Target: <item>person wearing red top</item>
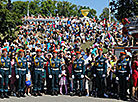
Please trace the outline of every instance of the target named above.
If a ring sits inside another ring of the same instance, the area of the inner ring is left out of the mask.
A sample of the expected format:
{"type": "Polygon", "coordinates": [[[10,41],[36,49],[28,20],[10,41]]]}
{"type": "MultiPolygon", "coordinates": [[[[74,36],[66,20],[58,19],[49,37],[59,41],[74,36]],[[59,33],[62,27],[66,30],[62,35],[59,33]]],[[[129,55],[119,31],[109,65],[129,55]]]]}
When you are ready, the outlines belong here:
{"type": "Polygon", "coordinates": [[[132,95],[133,97],[136,96],[137,92],[137,88],[138,82],[137,84],[138,76],[138,56],[136,56],[132,62],[132,74],[133,82],[132,95]]]}

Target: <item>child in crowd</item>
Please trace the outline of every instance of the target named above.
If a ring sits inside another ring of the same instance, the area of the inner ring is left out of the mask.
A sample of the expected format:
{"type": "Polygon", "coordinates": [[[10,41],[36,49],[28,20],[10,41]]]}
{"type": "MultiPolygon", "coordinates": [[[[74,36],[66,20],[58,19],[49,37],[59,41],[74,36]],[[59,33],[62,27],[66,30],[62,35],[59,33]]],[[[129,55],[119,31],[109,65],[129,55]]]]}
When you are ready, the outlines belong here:
{"type": "MultiPolygon", "coordinates": [[[[26,74],[26,83],[25,81],[26,85],[26,88],[25,93],[29,96],[31,96],[30,92],[31,90],[31,84],[32,86],[31,81],[31,74],[30,69],[28,70],[28,74],[26,74]]],[[[32,63],[27,64],[29,65],[29,68],[30,68],[30,64],[32,63]]]]}
{"type": "Polygon", "coordinates": [[[65,94],[69,93],[67,91],[67,77],[66,79],[67,76],[65,68],[65,67],[64,63],[61,67],[62,69],[61,78],[59,83],[60,87],[60,94],[63,95],[62,88],[64,84],[65,88],[66,93],[65,94]]]}
{"type": "Polygon", "coordinates": [[[85,80],[85,84],[86,96],[89,96],[89,92],[90,92],[89,88],[89,84],[91,79],[90,80],[91,74],[91,65],[90,62],[87,66],[86,71],[85,80]]]}

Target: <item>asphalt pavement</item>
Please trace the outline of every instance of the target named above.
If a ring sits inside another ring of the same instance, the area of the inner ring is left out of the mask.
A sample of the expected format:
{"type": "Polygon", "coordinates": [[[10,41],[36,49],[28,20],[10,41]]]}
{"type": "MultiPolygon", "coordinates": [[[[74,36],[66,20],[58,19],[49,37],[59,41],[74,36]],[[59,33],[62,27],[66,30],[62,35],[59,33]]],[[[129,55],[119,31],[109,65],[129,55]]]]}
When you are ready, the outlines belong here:
{"type": "Polygon", "coordinates": [[[83,96],[83,97],[74,96],[72,97],[68,95],[64,96],[66,95],[52,96],[48,95],[44,95],[40,97],[38,96],[39,97],[29,96],[23,98],[11,97],[8,99],[0,99],[0,102],[124,102],[124,101],[113,99],[105,98],[101,98],[87,97],[83,96]]]}

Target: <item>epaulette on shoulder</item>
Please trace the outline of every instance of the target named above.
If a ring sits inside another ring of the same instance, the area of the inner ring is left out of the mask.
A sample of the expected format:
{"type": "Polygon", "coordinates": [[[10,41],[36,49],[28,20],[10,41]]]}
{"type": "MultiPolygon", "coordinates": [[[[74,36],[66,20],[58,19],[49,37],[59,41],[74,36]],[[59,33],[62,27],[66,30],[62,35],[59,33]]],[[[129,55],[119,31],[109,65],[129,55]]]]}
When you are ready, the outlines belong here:
{"type": "Polygon", "coordinates": [[[81,60],[84,60],[84,58],[81,58],[81,60]]]}
{"type": "Polygon", "coordinates": [[[18,57],[15,57],[15,59],[18,59],[18,57]]]}

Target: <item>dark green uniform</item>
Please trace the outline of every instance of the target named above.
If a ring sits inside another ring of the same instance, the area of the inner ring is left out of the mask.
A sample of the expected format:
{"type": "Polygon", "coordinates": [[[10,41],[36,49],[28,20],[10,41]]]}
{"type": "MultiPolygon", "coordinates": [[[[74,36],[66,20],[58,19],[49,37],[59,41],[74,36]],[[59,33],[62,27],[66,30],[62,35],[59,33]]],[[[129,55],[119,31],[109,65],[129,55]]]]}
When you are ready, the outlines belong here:
{"type": "Polygon", "coordinates": [[[46,66],[47,60],[45,59],[43,59],[44,63],[44,69],[42,71],[42,92],[46,93],[46,70],[47,64],[46,66]]]}
{"type": "Polygon", "coordinates": [[[33,75],[34,79],[34,84],[33,91],[35,92],[39,91],[37,92],[41,91],[42,85],[42,78],[43,74],[42,76],[42,71],[44,71],[44,62],[42,58],[40,57],[34,57],[33,60],[33,64],[34,64],[33,68],[34,72],[34,77],[33,75]]]}
{"type": "Polygon", "coordinates": [[[126,98],[127,90],[127,79],[130,73],[130,71],[129,62],[125,59],[123,60],[118,60],[117,64],[117,68],[116,75],[119,79],[119,94],[120,98],[126,98]]]}
{"type": "Polygon", "coordinates": [[[0,83],[0,92],[3,92],[1,93],[6,92],[7,94],[8,90],[8,80],[9,82],[8,78],[9,80],[9,75],[11,75],[11,62],[9,57],[0,57],[0,66],[1,64],[0,69],[0,74],[2,77],[0,83]],[[4,83],[6,84],[3,84],[4,83]]]}
{"type": "Polygon", "coordinates": [[[98,96],[103,96],[104,95],[105,87],[105,82],[104,82],[106,74],[107,74],[107,59],[102,56],[100,57],[98,56],[97,58],[96,56],[94,68],[94,72],[96,76],[96,86],[97,88],[96,89],[98,96]]]}
{"type": "Polygon", "coordinates": [[[83,80],[85,73],[85,69],[84,60],[80,58],[81,59],[76,59],[73,63],[72,69],[73,67],[72,71],[72,75],[74,75],[73,82],[73,92],[75,93],[77,90],[77,85],[78,87],[77,82],[78,79],[79,83],[80,89],[79,87],[80,95],[82,93],[83,89],[83,80]]]}
{"type": "Polygon", "coordinates": [[[58,85],[59,80],[59,76],[61,73],[61,69],[60,58],[56,57],[58,58],[52,58],[51,57],[50,62],[49,75],[52,75],[52,92],[54,93],[55,91],[56,95],[58,91],[58,87],[59,83],[58,85]]]}
{"type": "Polygon", "coordinates": [[[21,93],[19,92],[24,93],[25,86],[26,76],[27,72],[28,74],[28,68],[27,59],[24,57],[16,57],[15,68],[15,74],[18,75],[19,75],[18,84],[18,93],[21,93]]]}

